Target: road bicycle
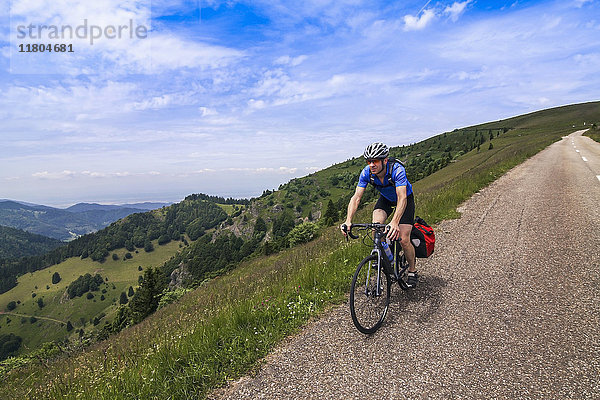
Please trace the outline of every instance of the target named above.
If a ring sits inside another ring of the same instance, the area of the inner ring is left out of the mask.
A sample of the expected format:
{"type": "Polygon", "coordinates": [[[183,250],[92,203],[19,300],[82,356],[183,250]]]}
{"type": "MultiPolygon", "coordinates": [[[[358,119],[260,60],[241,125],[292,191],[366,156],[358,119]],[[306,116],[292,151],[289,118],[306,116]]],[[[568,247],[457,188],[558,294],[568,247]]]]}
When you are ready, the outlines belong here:
{"type": "Polygon", "coordinates": [[[371,253],[359,263],[352,280],[350,295],[350,310],[352,319],[357,329],[364,334],[372,334],[381,326],[386,316],[390,300],[391,287],[394,282],[398,283],[401,289],[406,290],[412,287],[405,282],[405,276],[408,265],[399,242],[395,241],[390,248],[395,256],[391,262],[383,248],[387,233],[388,225],[373,223],[366,224],[352,224],[349,230],[345,223],[341,228],[353,239],[359,239],[358,235],[353,235],[353,230],[368,231],[363,238],[363,244],[367,238],[372,241],[373,247],[371,253]]]}

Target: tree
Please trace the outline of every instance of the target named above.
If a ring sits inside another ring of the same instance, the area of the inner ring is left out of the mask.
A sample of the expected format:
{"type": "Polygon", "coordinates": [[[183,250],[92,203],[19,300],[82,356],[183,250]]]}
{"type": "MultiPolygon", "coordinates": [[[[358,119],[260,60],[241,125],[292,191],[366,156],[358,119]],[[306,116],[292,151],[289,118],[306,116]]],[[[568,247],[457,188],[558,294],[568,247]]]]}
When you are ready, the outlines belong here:
{"type": "Polygon", "coordinates": [[[52,284],[56,284],[60,282],[61,280],[61,278],[58,272],[55,272],[52,276],[52,284]]]}
{"type": "Polygon", "coordinates": [[[254,231],[253,231],[255,235],[261,235],[267,232],[267,227],[266,223],[263,218],[259,216],[256,221],[254,227],[254,231]]]}
{"type": "Polygon", "coordinates": [[[147,240],[144,245],[144,250],[147,252],[152,252],[154,249],[152,242],[149,240],[147,240]]]}
{"type": "Polygon", "coordinates": [[[73,326],[70,320],[67,323],[66,328],[67,332],[69,332],[73,330],[73,326]]]}
{"type": "Polygon", "coordinates": [[[129,301],[125,292],[121,292],[119,303],[120,304],[122,305],[127,303],[129,301]]]}
{"type": "Polygon", "coordinates": [[[111,328],[110,328],[113,333],[119,332],[130,324],[131,320],[131,313],[129,308],[124,306],[120,306],[118,310],[116,316],[113,321],[111,328]]]}
{"type": "Polygon", "coordinates": [[[288,210],[285,210],[280,216],[273,221],[273,235],[276,237],[283,237],[287,235],[291,230],[294,226],[294,218],[288,210]]]}
{"type": "Polygon", "coordinates": [[[332,200],[330,199],[327,206],[325,213],[322,218],[324,226],[330,226],[332,225],[339,219],[338,212],[332,200]]]}
{"type": "Polygon", "coordinates": [[[38,306],[41,310],[45,305],[43,299],[43,298],[39,297],[41,298],[38,298],[37,303],[38,306]]]}
{"type": "Polygon", "coordinates": [[[488,149],[489,150],[493,149],[493,145],[491,141],[490,141],[488,149]]]}
{"type": "Polygon", "coordinates": [[[131,285],[128,289],[128,297],[132,297],[134,294],[134,290],[131,285]]]}
{"type": "Polygon", "coordinates": [[[171,241],[171,237],[167,234],[162,234],[158,239],[158,243],[159,245],[163,245],[168,243],[171,241]]]}
{"type": "Polygon", "coordinates": [[[144,273],[143,279],[141,284],[130,303],[130,307],[132,315],[133,322],[137,323],[141,321],[157,309],[159,300],[159,295],[162,293],[163,287],[160,277],[160,271],[151,268],[147,268],[144,273]]]}

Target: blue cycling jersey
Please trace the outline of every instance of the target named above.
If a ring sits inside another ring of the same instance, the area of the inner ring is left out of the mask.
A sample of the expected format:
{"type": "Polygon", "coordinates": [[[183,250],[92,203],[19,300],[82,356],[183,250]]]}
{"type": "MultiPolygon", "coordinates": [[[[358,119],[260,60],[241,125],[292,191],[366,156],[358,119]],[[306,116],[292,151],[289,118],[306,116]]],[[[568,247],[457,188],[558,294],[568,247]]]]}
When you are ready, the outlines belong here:
{"type": "MultiPolygon", "coordinates": [[[[375,188],[387,199],[392,202],[396,203],[397,201],[396,187],[403,186],[407,186],[407,196],[413,193],[412,186],[406,176],[405,168],[398,162],[392,163],[388,162],[387,167],[385,180],[389,178],[389,182],[385,182],[385,185],[375,174],[374,177],[375,188]],[[392,168],[390,172],[390,167],[392,168]]],[[[371,175],[369,166],[366,166],[362,171],[359,178],[358,187],[366,188],[368,183],[370,183],[370,177],[371,175]]]]}

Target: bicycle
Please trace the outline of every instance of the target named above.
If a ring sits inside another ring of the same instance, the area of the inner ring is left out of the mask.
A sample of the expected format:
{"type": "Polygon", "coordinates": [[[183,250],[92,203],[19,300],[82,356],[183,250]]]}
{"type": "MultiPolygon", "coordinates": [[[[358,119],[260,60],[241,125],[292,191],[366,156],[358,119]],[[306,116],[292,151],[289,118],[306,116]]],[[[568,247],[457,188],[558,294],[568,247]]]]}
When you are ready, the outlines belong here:
{"type": "Polygon", "coordinates": [[[373,241],[373,248],[370,255],[363,259],[358,266],[352,280],[350,295],[350,310],[353,323],[360,332],[366,334],[371,334],[377,331],[382,324],[386,316],[390,300],[391,286],[396,281],[404,291],[412,287],[403,280],[408,264],[398,242],[394,242],[393,254],[395,254],[393,261],[389,260],[382,245],[387,235],[387,225],[374,223],[352,224],[349,230],[345,224],[342,227],[347,235],[353,239],[360,238],[351,232],[355,229],[373,231],[373,237],[365,234],[363,241],[368,237],[373,241]]]}

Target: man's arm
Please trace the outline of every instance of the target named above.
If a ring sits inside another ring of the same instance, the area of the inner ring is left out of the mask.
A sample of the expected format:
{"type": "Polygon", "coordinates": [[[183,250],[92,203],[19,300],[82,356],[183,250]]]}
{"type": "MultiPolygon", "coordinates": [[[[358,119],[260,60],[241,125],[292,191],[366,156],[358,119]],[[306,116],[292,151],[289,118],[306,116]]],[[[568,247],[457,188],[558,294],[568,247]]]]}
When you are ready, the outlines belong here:
{"type": "Polygon", "coordinates": [[[366,189],[362,187],[357,187],[355,193],[350,200],[348,206],[347,211],[347,215],[346,219],[345,224],[349,229],[350,225],[351,227],[352,219],[356,212],[360,203],[362,197],[366,189]]]}
{"type": "Polygon", "coordinates": [[[396,186],[397,203],[395,211],[392,219],[390,223],[390,230],[388,234],[388,238],[392,240],[397,240],[400,235],[399,227],[399,223],[406,207],[407,203],[407,186],[396,186]]]}

